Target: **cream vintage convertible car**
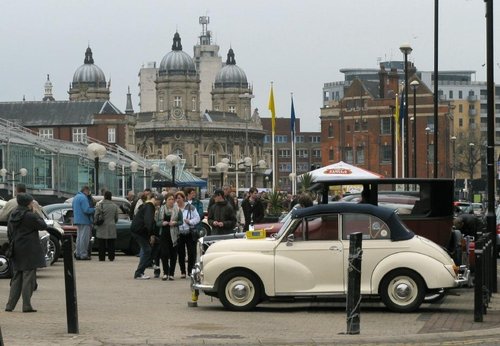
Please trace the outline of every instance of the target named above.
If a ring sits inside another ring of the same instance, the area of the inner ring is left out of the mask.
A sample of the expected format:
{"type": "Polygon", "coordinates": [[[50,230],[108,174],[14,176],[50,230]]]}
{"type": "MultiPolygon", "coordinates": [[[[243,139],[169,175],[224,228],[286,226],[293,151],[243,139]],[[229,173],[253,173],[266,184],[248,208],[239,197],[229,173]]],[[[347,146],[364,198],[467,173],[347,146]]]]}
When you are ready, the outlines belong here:
{"type": "MultiPolygon", "coordinates": [[[[368,204],[335,203],[294,210],[279,232],[272,237],[261,239],[235,239],[218,241],[212,244],[197,262],[191,276],[193,289],[200,290],[210,296],[219,298],[223,305],[230,310],[249,310],[268,298],[335,296],[347,295],[347,272],[349,248],[349,235],[355,232],[363,232],[362,255],[361,294],[365,296],[379,296],[389,309],[399,312],[410,312],[420,307],[426,295],[445,289],[456,287],[467,281],[467,274],[460,274],[460,269],[444,249],[427,239],[416,235],[404,225],[393,210],[368,204]]],[[[202,253],[203,238],[199,240],[199,254],[202,253]]]]}

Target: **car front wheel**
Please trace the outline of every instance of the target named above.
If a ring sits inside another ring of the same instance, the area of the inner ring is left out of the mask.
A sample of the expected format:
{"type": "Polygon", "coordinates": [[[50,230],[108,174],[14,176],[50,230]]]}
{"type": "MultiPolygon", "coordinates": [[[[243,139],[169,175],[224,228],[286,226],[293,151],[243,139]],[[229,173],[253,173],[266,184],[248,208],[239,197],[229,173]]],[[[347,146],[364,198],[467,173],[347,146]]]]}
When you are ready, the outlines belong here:
{"type": "Polygon", "coordinates": [[[387,274],[382,281],[380,285],[380,296],[385,305],[391,310],[397,312],[410,312],[416,310],[422,303],[425,297],[425,285],[423,279],[414,271],[406,269],[397,269],[387,274]]]}
{"type": "Polygon", "coordinates": [[[258,303],[261,297],[261,289],[260,282],[254,274],[243,271],[235,271],[225,274],[221,279],[219,287],[219,298],[224,306],[229,310],[238,311],[248,311],[253,309],[258,303]]]}
{"type": "Polygon", "coordinates": [[[10,260],[3,255],[0,255],[0,278],[8,278],[12,276],[12,268],[10,260]]]}
{"type": "Polygon", "coordinates": [[[48,244],[49,248],[49,250],[52,254],[52,258],[51,265],[55,263],[59,258],[61,254],[61,244],[58,238],[55,236],[51,234],[50,237],[48,244]]]}

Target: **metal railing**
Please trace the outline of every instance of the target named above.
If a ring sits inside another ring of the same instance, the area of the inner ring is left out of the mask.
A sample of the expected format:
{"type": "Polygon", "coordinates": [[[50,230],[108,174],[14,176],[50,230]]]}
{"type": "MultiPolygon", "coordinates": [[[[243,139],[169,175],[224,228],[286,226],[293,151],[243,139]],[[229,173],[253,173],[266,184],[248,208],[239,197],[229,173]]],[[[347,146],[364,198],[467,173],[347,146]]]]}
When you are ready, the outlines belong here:
{"type": "Polygon", "coordinates": [[[491,260],[495,254],[496,249],[495,244],[496,240],[489,233],[485,233],[475,241],[475,280],[474,303],[474,322],[483,322],[483,315],[487,313],[487,309],[492,296],[495,278],[491,276],[493,264],[491,260]]]}

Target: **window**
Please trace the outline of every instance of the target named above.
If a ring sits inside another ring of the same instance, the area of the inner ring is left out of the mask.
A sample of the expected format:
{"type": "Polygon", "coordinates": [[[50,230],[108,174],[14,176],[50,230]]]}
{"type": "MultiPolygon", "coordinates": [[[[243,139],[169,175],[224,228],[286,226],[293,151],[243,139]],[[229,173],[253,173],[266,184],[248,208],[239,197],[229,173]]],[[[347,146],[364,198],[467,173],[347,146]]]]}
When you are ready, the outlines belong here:
{"type": "Polygon", "coordinates": [[[287,143],[288,141],[288,136],[284,135],[276,135],[275,138],[276,143],[287,143]]]}
{"type": "Polygon", "coordinates": [[[333,132],[334,128],[333,130],[333,124],[331,123],[329,123],[328,130],[328,137],[330,138],[334,137],[333,132]]]}
{"type": "Polygon", "coordinates": [[[367,240],[372,239],[390,239],[390,229],[383,221],[376,217],[371,215],[365,214],[359,214],[352,213],[348,214],[342,214],[342,239],[348,240],[351,234],[357,232],[363,232],[362,238],[367,240]]]}
{"type": "Polygon", "coordinates": [[[296,168],[297,166],[297,172],[308,172],[310,168],[309,164],[307,163],[297,163],[296,168]]]}
{"type": "Polygon", "coordinates": [[[458,125],[459,127],[463,127],[463,119],[461,118],[457,119],[459,120],[459,124],[458,125]]]}
{"type": "Polygon", "coordinates": [[[428,118],[427,116],[427,126],[425,126],[430,128],[430,133],[434,133],[434,120],[433,116],[429,116],[428,118]]]}
{"type": "Polygon", "coordinates": [[[331,161],[334,160],[334,149],[332,148],[330,148],[329,151],[328,159],[331,161]]]}
{"type": "Polygon", "coordinates": [[[384,145],[380,146],[380,162],[383,163],[391,163],[392,161],[392,146],[390,145],[384,145]]]}
{"type": "Polygon", "coordinates": [[[362,129],[362,131],[368,131],[368,126],[367,119],[362,119],[362,125],[361,123],[362,129]]]}
{"type": "Polygon", "coordinates": [[[449,93],[449,99],[453,99],[453,90],[450,90],[449,93]]]}
{"type": "Polygon", "coordinates": [[[53,129],[51,128],[42,128],[40,129],[39,130],[39,136],[45,138],[52,139],[54,138],[53,133],[53,129]]]}
{"type": "Polygon", "coordinates": [[[278,152],[278,156],[281,157],[290,157],[291,155],[291,151],[288,149],[280,149],[278,152]]]}
{"type": "Polygon", "coordinates": [[[217,166],[216,165],[217,159],[217,155],[215,151],[213,150],[212,149],[209,155],[209,162],[211,167],[217,166]]]}
{"type": "Polygon", "coordinates": [[[320,143],[320,138],[322,137],[318,136],[311,136],[310,138],[310,142],[313,143],[320,143]]]}
{"type": "Polygon", "coordinates": [[[391,118],[385,117],[387,118],[381,118],[380,121],[380,134],[391,134],[391,118]]]}
{"type": "Polygon", "coordinates": [[[289,162],[285,162],[283,163],[279,163],[279,172],[291,172],[291,163],[289,162]]]}
{"type": "Polygon", "coordinates": [[[315,158],[321,158],[321,149],[312,149],[312,156],[315,158]]]}
{"type": "Polygon", "coordinates": [[[364,150],[364,146],[358,146],[356,149],[356,163],[359,164],[363,164],[365,161],[364,150]]]}
{"type": "Polygon", "coordinates": [[[108,136],[107,134],[108,139],[108,143],[116,143],[116,129],[115,127],[111,127],[109,128],[108,129],[108,136]]]}
{"type": "Polygon", "coordinates": [[[236,107],[234,106],[229,106],[228,109],[229,112],[234,113],[236,112],[236,107]]]}
{"type": "Polygon", "coordinates": [[[74,127],[76,128],[72,128],[72,142],[87,143],[87,129],[82,127],[74,127]]]}
{"type": "Polygon", "coordinates": [[[296,152],[296,157],[301,158],[306,158],[310,155],[308,155],[308,150],[306,149],[297,149],[296,152]]]}
{"type": "Polygon", "coordinates": [[[360,124],[359,120],[355,120],[354,129],[355,132],[359,132],[360,130],[360,124]]]}
{"type": "Polygon", "coordinates": [[[304,143],[304,136],[302,135],[298,135],[300,136],[296,136],[296,143],[304,143]]]}
{"type": "Polygon", "coordinates": [[[265,135],[264,138],[264,143],[271,143],[271,135],[265,135]]]}
{"type": "Polygon", "coordinates": [[[459,104],[459,110],[458,108],[459,112],[459,113],[463,113],[463,105],[461,104],[459,104]]]}
{"type": "Polygon", "coordinates": [[[197,101],[196,97],[192,97],[192,111],[196,111],[197,107],[197,101]]]}
{"type": "Polygon", "coordinates": [[[182,107],[182,98],[179,96],[175,96],[174,99],[174,107],[182,107]]]}
{"type": "Polygon", "coordinates": [[[353,155],[352,148],[350,147],[346,147],[344,152],[345,156],[345,161],[348,163],[352,164],[353,162],[353,155]]]}
{"type": "Polygon", "coordinates": [[[462,90],[459,90],[458,98],[461,99],[463,98],[463,94],[462,90]]]}
{"type": "Polygon", "coordinates": [[[193,165],[194,167],[198,167],[199,164],[198,160],[199,162],[199,155],[198,151],[195,151],[193,155],[193,165]]]}

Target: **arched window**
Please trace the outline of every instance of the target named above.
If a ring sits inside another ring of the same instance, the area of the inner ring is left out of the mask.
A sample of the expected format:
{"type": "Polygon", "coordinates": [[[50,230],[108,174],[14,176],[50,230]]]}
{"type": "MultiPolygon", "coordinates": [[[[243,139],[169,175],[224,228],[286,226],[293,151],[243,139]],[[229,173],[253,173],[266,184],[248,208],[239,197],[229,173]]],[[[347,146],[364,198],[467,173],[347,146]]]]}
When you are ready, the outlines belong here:
{"type": "Polygon", "coordinates": [[[333,131],[333,124],[331,123],[329,123],[328,130],[328,137],[331,138],[334,136],[333,131]]]}
{"type": "Polygon", "coordinates": [[[211,167],[215,167],[215,166],[217,162],[217,154],[213,148],[210,152],[209,157],[209,163],[211,167]]]}

